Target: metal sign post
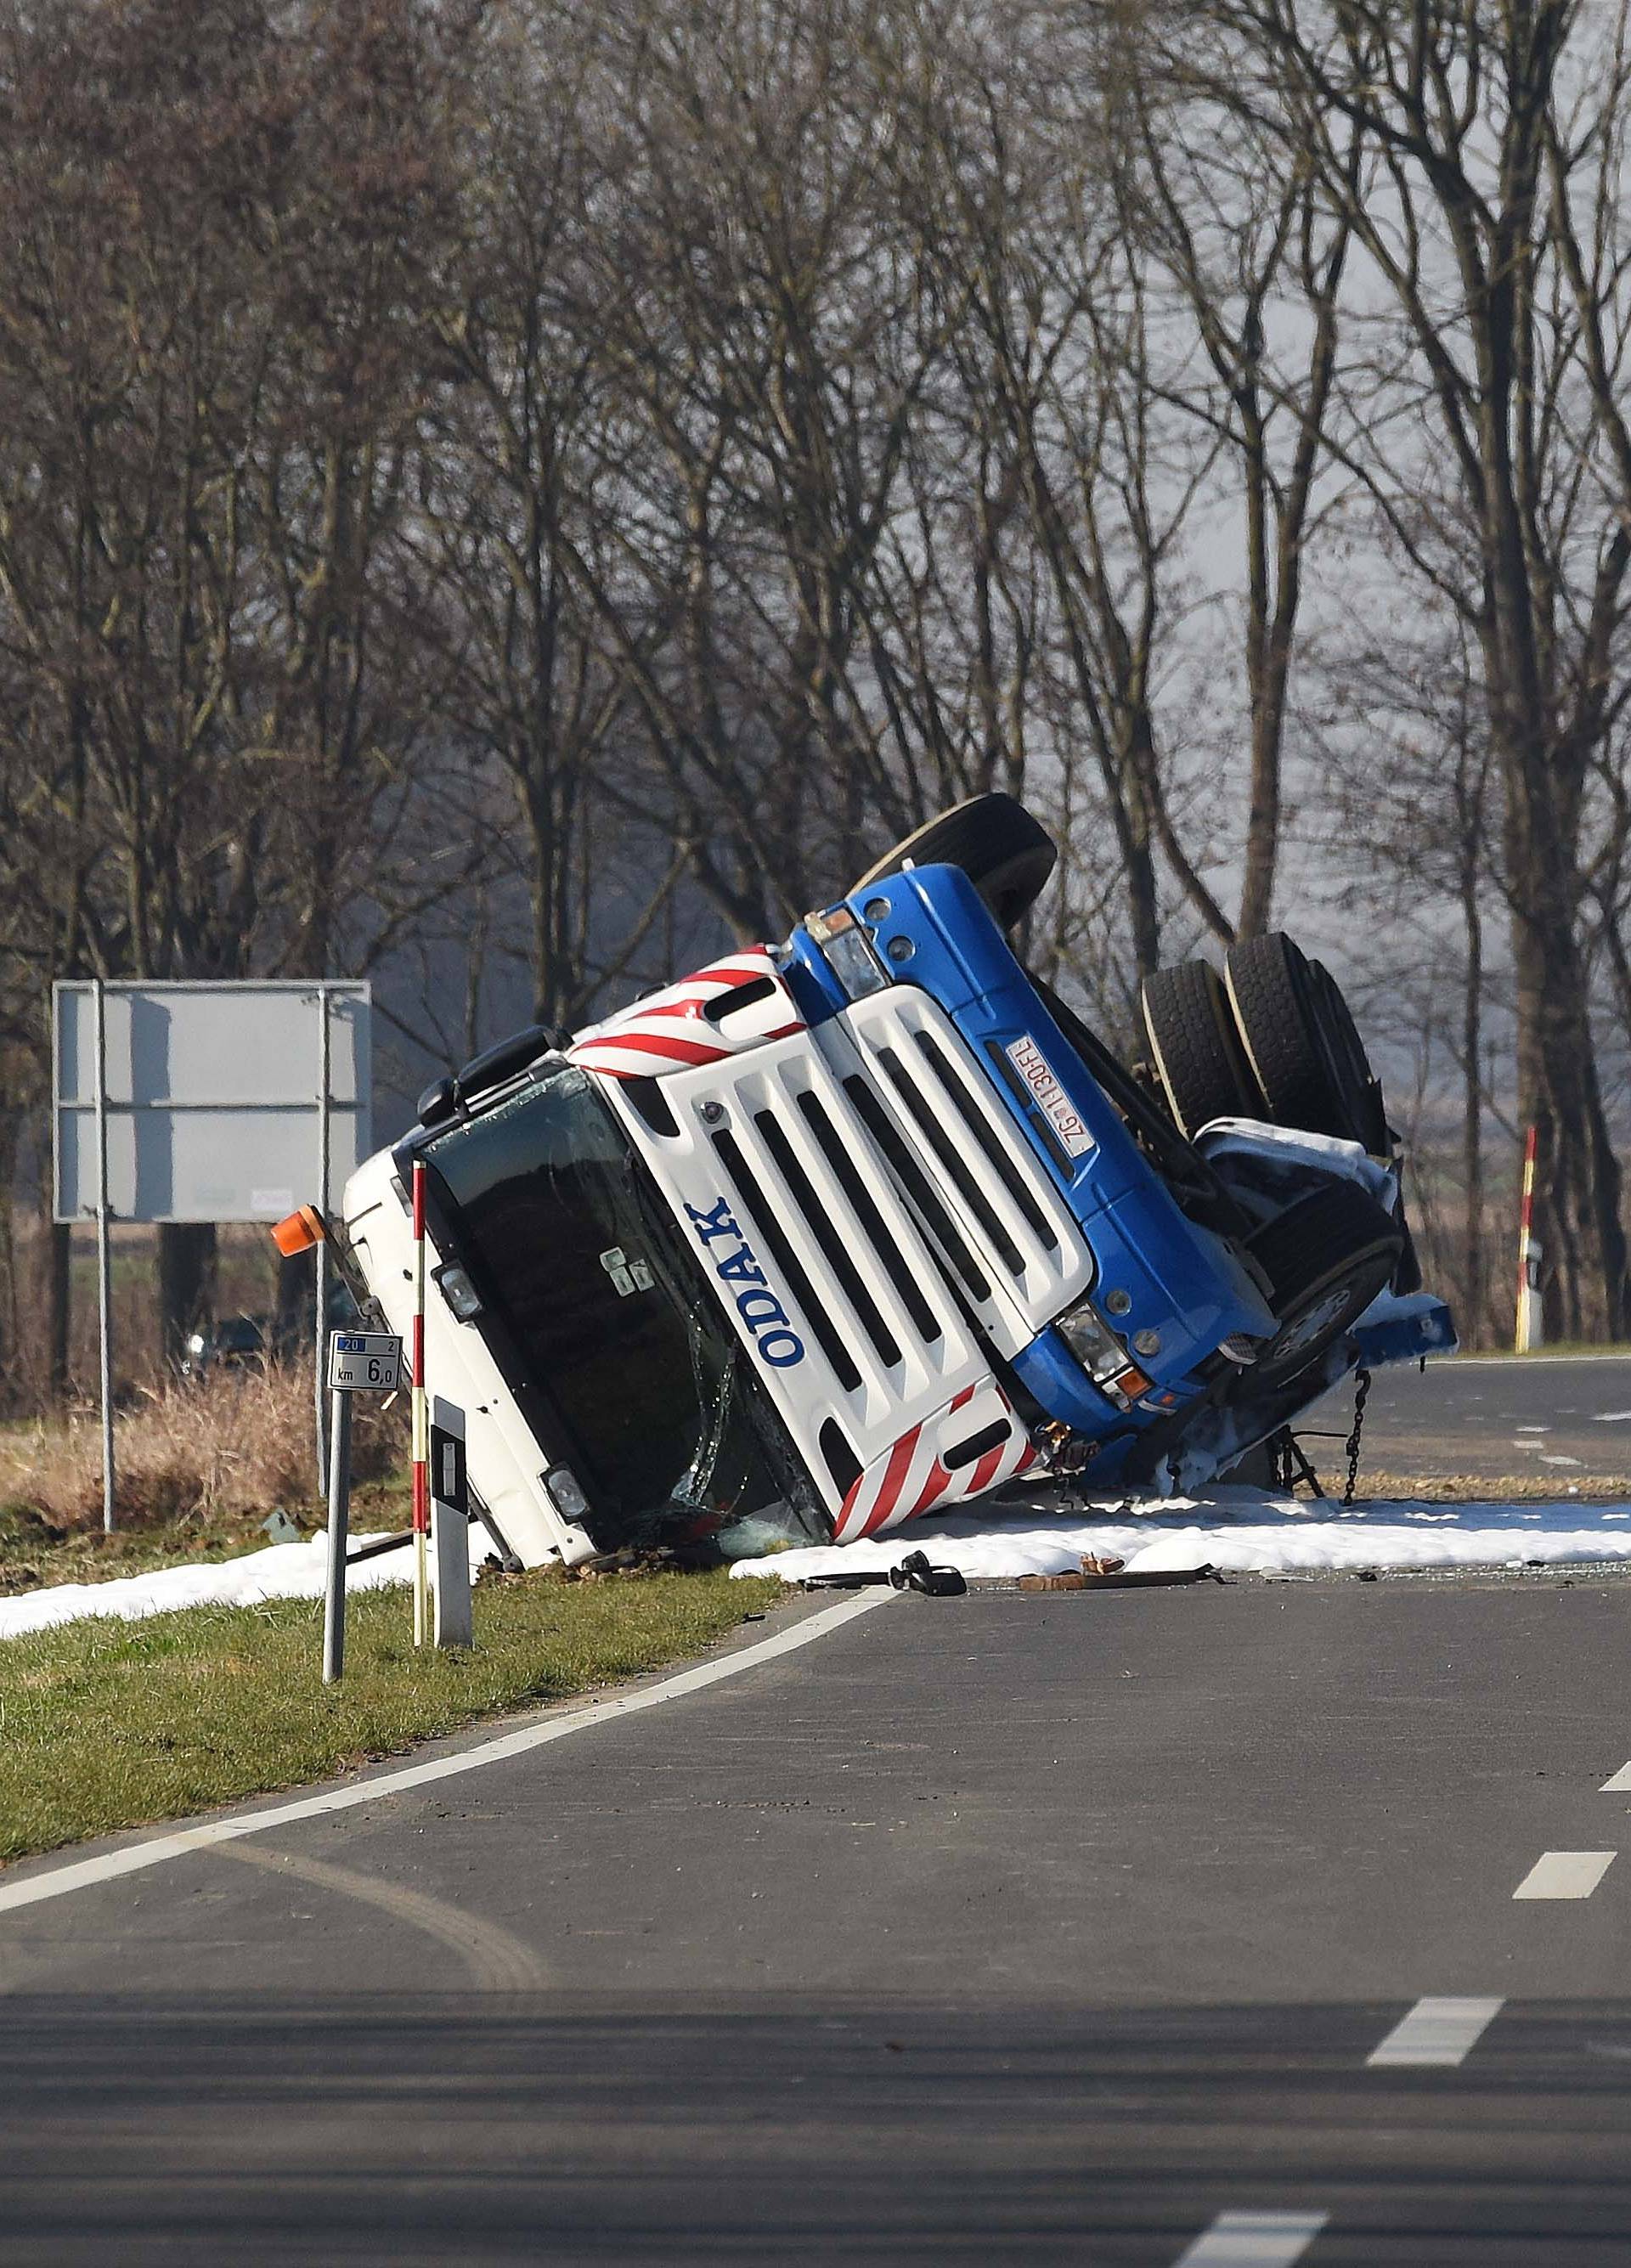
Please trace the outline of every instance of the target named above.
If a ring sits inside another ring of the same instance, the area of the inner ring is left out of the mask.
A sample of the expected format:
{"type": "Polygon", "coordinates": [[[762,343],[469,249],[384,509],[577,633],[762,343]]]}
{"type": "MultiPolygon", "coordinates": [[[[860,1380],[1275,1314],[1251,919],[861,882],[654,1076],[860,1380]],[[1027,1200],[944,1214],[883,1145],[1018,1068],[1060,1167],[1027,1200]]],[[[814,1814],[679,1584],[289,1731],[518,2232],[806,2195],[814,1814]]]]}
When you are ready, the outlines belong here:
{"type": "Polygon", "coordinates": [[[345,1568],[348,1546],[351,1446],[351,1392],[337,1387],[331,1389],[332,1412],[329,1440],[328,1555],[324,1623],[322,1679],[325,1684],[338,1682],[343,1672],[345,1623],[345,1568]]]}
{"type": "Polygon", "coordinates": [[[469,1504],[466,1476],[464,1411],[439,1395],[434,1399],[430,1438],[431,1536],[434,1592],[434,1644],[437,1648],[469,1647],[474,1643],[469,1565],[469,1504]]]}
{"type": "Polygon", "coordinates": [[[414,1578],[414,1645],[424,1646],[429,1634],[427,1549],[429,1532],[429,1415],[425,1383],[424,1351],[426,1263],[425,1189],[424,1162],[415,1160],[412,1168],[412,1212],[415,1259],[411,1396],[412,1435],[412,1527],[415,1557],[414,1578]]]}
{"type": "MultiPolygon", "coordinates": [[[[316,993],[319,1027],[318,1130],[318,1209],[326,1222],[330,1211],[330,1123],[332,1080],[332,1046],[329,996],[327,985],[320,983],[316,993]]],[[[328,1454],[324,1436],[323,1351],[328,1330],[328,1274],[327,1238],[319,1241],[314,1254],[314,1413],[317,1470],[320,1492],[327,1484],[328,1454]]]]}
{"type": "Polygon", "coordinates": [[[402,1341],[393,1334],[335,1332],[329,1336],[327,1375],[331,1398],[328,1496],[328,1513],[322,1676],[324,1683],[338,1682],[343,1672],[351,1455],[351,1395],[357,1391],[395,1392],[400,1388],[402,1371],[402,1341]]]}
{"type": "Polygon", "coordinates": [[[107,1062],[105,987],[100,976],[93,983],[94,1025],[94,1101],[96,1128],[100,1381],[102,1432],[103,1528],[111,1534],[115,1527],[115,1479],[114,1436],[110,1219],[107,1105],[107,1062]]]}

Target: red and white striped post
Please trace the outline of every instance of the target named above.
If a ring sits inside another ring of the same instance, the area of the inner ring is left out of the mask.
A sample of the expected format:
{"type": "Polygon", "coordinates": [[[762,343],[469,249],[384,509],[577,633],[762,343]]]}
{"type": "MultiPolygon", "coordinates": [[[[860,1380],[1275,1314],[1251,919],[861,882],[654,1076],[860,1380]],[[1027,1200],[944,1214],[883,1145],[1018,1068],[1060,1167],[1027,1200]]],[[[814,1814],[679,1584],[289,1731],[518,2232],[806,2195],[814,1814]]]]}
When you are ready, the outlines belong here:
{"type": "Polygon", "coordinates": [[[1539,1279],[1541,1248],[1532,1235],[1532,1219],[1539,1128],[1532,1123],[1526,1132],[1521,1200],[1516,1334],[1515,1345],[1517,1353],[1530,1352],[1542,1344],[1542,1322],[1539,1279]]]}
{"type": "Polygon", "coordinates": [[[412,1528],[414,1541],[414,1642],[417,1647],[426,1644],[429,1629],[428,1543],[430,1520],[428,1403],[425,1388],[424,1332],[426,1296],[424,1166],[416,1160],[412,1168],[412,1212],[415,1250],[415,1292],[411,1352],[412,1468],[412,1528]]]}

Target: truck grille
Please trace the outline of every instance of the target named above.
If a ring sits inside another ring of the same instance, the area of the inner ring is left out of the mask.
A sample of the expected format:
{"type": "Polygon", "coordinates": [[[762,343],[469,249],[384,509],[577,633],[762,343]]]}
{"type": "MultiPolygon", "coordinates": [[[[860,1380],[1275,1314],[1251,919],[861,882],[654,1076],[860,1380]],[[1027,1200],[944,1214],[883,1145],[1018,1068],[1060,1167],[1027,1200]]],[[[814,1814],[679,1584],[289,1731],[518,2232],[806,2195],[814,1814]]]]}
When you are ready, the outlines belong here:
{"type": "Polygon", "coordinates": [[[936,1407],[984,1364],[941,1269],[888,1170],[856,1133],[844,1094],[821,1057],[806,1045],[793,1051],[745,1057],[733,1072],[728,1120],[712,1132],[709,1142],[745,1232],[756,1241],[858,1418],[869,1421],[924,1394],[936,1407]]]}
{"type": "Polygon", "coordinates": [[[946,1012],[916,987],[897,986],[861,1000],[811,1035],[835,1063],[852,1107],[888,1161],[953,1284],[1005,1353],[1017,1351],[1045,1323],[1092,1288],[1093,1258],[1065,1198],[946,1012]]]}

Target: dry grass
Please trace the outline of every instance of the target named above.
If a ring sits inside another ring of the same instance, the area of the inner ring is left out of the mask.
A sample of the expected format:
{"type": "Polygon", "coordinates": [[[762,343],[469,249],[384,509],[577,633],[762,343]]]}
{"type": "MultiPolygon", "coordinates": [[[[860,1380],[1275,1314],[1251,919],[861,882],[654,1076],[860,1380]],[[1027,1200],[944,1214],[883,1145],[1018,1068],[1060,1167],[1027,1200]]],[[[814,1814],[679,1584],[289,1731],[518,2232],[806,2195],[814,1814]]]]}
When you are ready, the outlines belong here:
{"type": "Polygon", "coordinates": [[[1583,1505],[1626,1502],[1631,1496],[1631,1481],[1627,1476],[1576,1474],[1562,1478],[1539,1476],[1532,1470],[1495,1476],[1475,1474],[1426,1475],[1365,1470],[1362,1473],[1361,1500],[1419,1500],[1451,1504],[1460,1502],[1561,1502],[1578,1499],[1583,1505]]]}
{"type": "MultiPolygon", "coordinates": [[[[115,1419],[116,1520],[122,1532],[234,1524],[311,1505],[315,1484],[311,1366],[295,1364],[217,1371],[204,1380],[138,1390],[115,1419]]],[[[79,1408],[64,1421],[15,1425],[0,1433],[0,1508],[30,1521],[48,1543],[100,1527],[102,1512],[101,1440],[98,1413],[79,1408]]],[[[354,1414],[353,1470],[360,1481],[380,1477],[402,1460],[407,1436],[402,1407],[386,1413],[361,1396],[354,1414]]]]}

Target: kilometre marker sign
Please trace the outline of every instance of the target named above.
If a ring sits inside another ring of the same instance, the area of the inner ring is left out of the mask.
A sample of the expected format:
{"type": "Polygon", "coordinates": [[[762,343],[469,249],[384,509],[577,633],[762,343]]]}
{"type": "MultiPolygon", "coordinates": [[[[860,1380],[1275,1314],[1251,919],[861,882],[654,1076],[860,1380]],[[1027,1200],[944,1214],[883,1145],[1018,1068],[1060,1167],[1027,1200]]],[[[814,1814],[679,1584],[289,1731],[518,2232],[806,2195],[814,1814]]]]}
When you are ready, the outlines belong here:
{"type": "Polygon", "coordinates": [[[328,1378],[329,1388],[339,1392],[370,1391],[395,1392],[402,1384],[402,1341],[395,1334],[335,1331],[331,1336],[328,1378]]]}

